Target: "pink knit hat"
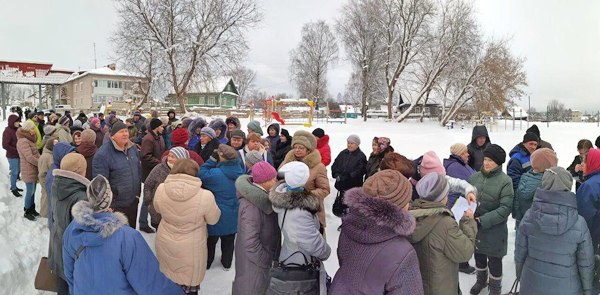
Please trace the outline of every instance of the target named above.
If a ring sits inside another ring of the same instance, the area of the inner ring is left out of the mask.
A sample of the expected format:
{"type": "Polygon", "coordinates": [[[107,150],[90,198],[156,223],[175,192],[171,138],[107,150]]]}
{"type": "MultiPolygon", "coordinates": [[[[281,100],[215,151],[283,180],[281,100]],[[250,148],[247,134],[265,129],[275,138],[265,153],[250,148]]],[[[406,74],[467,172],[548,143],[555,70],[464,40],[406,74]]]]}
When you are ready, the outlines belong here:
{"type": "Polygon", "coordinates": [[[422,161],[420,167],[419,166],[420,170],[421,177],[423,177],[428,174],[434,172],[436,172],[440,174],[445,176],[447,174],[446,173],[445,169],[436,153],[434,151],[430,151],[426,153],[425,153],[422,159],[422,161]]]}
{"type": "Polygon", "coordinates": [[[94,117],[90,122],[91,125],[93,125],[97,123],[100,123],[100,119],[96,117],[94,117]]]}
{"type": "Polygon", "coordinates": [[[252,174],[253,182],[256,183],[263,183],[273,179],[277,177],[277,172],[268,162],[262,161],[261,161],[252,166],[252,174]]]}

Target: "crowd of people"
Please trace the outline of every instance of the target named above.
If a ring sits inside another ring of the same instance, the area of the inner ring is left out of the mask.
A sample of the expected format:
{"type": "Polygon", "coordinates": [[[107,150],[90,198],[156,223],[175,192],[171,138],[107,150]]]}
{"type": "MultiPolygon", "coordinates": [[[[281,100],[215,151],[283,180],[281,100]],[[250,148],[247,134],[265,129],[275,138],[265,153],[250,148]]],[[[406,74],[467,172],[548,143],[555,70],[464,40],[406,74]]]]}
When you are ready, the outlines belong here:
{"type": "Polygon", "coordinates": [[[162,119],[155,111],[148,120],[138,111],[123,122],[114,114],[81,114],[73,120],[68,111],[63,115],[30,112],[23,123],[21,115],[11,114],[2,139],[10,167],[10,189],[15,197],[22,197],[17,178],[25,183],[24,217],[30,220],[47,217],[50,230],[48,265],[57,278],[57,294],[198,294],[207,269],[213,266],[218,241],[221,248],[220,265],[229,272],[235,256],[235,278],[232,285],[232,294],[460,294],[459,272],[477,276],[469,294],[480,294],[486,287],[491,295],[500,295],[503,283],[503,260],[508,248],[508,219],[511,214],[516,220],[515,265],[522,294],[596,294],[595,257],[600,241],[600,150],[587,139],[577,143],[578,155],[567,169],[558,167],[558,157],[534,124],[510,152],[493,143],[484,126],[475,126],[470,144],[454,143],[443,162],[433,150],[412,161],[394,150],[388,137],[374,137],[368,158],[362,149],[359,135],[348,135],[346,148],[332,158],[328,135],[321,129],[297,131],[292,135],[276,123],[267,126],[265,137],[260,122],[251,120],[245,132],[237,117],[207,121],[202,118],[177,118],[173,109],[162,119]],[[332,253],[325,234],[326,220],[324,199],[331,194],[328,166],[338,191],[331,211],[342,220],[338,245],[339,270],[329,278],[322,264],[332,253]],[[477,205],[476,211],[469,209],[456,219],[451,209],[460,197],[477,205]],[[137,222],[141,232],[156,233],[156,256],[136,229],[137,222]],[[36,207],[34,197],[38,181],[42,189],[41,204],[36,207]],[[507,171],[501,169],[508,156],[507,171]],[[474,267],[467,263],[474,256],[474,267]]]}

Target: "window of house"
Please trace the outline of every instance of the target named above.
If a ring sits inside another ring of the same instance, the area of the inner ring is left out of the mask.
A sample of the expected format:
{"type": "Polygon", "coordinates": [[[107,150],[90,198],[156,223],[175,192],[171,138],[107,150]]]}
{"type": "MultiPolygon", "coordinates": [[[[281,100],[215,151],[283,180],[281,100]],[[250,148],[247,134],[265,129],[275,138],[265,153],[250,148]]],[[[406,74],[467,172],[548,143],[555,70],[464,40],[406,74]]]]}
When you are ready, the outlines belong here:
{"type": "Polygon", "coordinates": [[[83,82],[80,82],[79,85],[79,91],[82,91],[83,89],[83,82]]]}
{"type": "Polygon", "coordinates": [[[209,105],[215,105],[215,98],[213,97],[209,97],[207,103],[209,105]]]}
{"type": "Polygon", "coordinates": [[[77,92],[77,84],[74,84],[73,87],[73,92],[77,92]]]}
{"type": "Polygon", "coordinates": [[[429,107],[425,107],[424,110],[425,113],[430,113],[430,108],[429,107]]]}
{"type": "Polygon", "coordinates": [[[415,113],[421,113],[421,107],[415,107],[414,110],[415,113]]]}

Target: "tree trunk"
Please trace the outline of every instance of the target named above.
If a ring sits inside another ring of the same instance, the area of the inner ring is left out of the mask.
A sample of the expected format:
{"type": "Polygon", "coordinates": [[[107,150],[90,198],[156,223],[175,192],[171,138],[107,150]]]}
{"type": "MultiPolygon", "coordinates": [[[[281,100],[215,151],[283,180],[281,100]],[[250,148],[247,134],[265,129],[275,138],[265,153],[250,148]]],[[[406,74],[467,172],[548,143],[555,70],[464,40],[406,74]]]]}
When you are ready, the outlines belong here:
{"type": "Polygon", "coordinates": [[[362,109],[363,121],[366,122],[367,120],[367,108],[366,108],[368,89],[368,84],[367,80],[368,76],[367,70],[363,65],[362,74],[362,81],[363,79],[362,88],[362,109]]]}
{"type": "Polygon", "coordinates": [[[177,100],[179,104],[181,113],[184,114],[187,112],[185,106],[184,98],[183,94],[177,94],[177,100]]]}
{"type": "Polygon", "coordinates": [[[393,94],[392,87],[391,89],[388,85],[388,101],[387,105],[388,113],[388,119],[392,120],[392,108],[393,98],[393,94]]]}

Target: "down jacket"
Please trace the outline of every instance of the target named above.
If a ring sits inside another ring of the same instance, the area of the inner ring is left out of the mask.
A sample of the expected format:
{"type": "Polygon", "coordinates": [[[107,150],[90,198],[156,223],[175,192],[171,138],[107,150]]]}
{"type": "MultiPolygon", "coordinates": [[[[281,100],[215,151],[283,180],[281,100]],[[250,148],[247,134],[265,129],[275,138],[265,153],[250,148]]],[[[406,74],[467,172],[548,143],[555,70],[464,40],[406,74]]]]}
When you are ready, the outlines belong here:
{"type": "Polygon", "coordinates": [[[325,135],[321,138],[317,139],[317,145],[316,149],[321,155],[321,162],[326,168],[331,162],[331,150],[329,144],[329,139],[330,139],[329,135],[325,135]]]}
{"type": "Polygon", "coordinates": [[[130,140],[127,144],[124,151],[117,146],[112,139],[104,144],[96,153],[93,160],[93,178],[101,174],[109,181],[113,195],[113,200],[110,208],[127,208],[133,203],[135,199],[140,197],[141,193],[141,173],[139,151],[130,140]]]}
{"type": "Polygon", "coordinates": [[[507,245],[508,235],[507,220],[512,210],[514,192],[511,179],[506,174],[502,172],[502,166],[499,166],[487,173],[483,170],[474,174],[471,178],[470,183],[477,188],[477,199],[479,203],[475,213],[475,217],[480,219],[476,242],[476,248],[475,252],[489,256],[499,258],[505,256],[507,252],[507,245]]]}
{"type": "Polygon", "coordinates": [[[36,146],[36,134],[32,134],[26,131],[21,128],[19,128],[16,133],[18,139],[16,147],[20,158],[21,168],[21,176],[22,180],[26,183],[36,183],[38,180],[38,162],[40,155],[38,150],[36,146]]]}
{"type": "Polygon", "coordinates": [[[535,194],[532,207],[525,215],[520,225],[517,233],[515,254],[516,274],[521,281],[521,294],[542,294],[547,295],[580,294],[592,294],[592,285],[594,273],[594,251],[589,231],[584,218],[578,215],[576,197],[572,192],[539,190],[535,194]]]}
{"type": "MultiPolygon", "coordinates": [[[[52,194],[52,190],[54,179],[53,171],[60,169],[60,162],[62,161],[63,157],[72,152],[75,151],[75,147],[64,142],[59,142],[54,146],[53,155],[53,163],[47,173],[45,180],[45,186],[48,197],[49,195],[49,200],[52,194]]],[[[48,225],[51,230],[52,227],[52,215],[53,211],[51,206],[53,205],[51,201],[47,204],[49,205],[48,212],[48,225]]]]}
{"type": "Polygon", "coordinates": [[[512,179],[513,187],[515,191],[518,189],[519,183],[522,176],[524,174],[532,169],[531,162],[531,155],[522,143],[514,147],[509,154],[510,158],[507,169],[507,174],[512,179]]]}
{"type": "Polygon", "coordinates": [[[217,204],[221,212],[221,217],[215,225],[208,225],[208,232],[209,236],[223,236],[233,234],[237,232],[239,202],[236,193],[235,182],[239,176],[245,174],[240,165],[240,159],[230,160],[216,163],[213,159],[209,159],[199,170],[199,176],[205,188],[213,193],[217,204]]]}
{"type": "Polygon", "coordinates": [[[159,185],[165,182],[166,179],[170,173],[171,169],[167,163],[168,159],[169,158],[165,157],[160,164],[154,167],[146,179],[144,183],[143,190],[143,195],[144,205],[148,207],[148,211],[150,215],[152,224],[159,224],[161,220],[161,216],[154,207],[154,200],[156,191],[159,185]]]}
{"type": "MultiPolygon", "coordinates": [[[[308,180],[305,185],[305,189],[315,196],[319,199],[319,210],[317,214],[322,226],[326,228],[326,219],[324,211],[324,199],[330,194],[330,187],[326,169],[321,160],[321,155],[317,150],[313,150],[310,154],[306,155],[302,160],[309,168],[309,172],[310,174],[308,180]]],[[[297,160],[292,149],[286,156],[282,164],[282,166],[290,162],[297,161],[297,160]]]]}
{"type": "Polygon", "coordinates": [[[518,225],[527,211],[528,211],[532,204],[534,196],[538,188],[541,188],[542,182],[543,173],[536,173],[532,170],[527,173],[523,174],[520,180],[517,190],[515,191],[515,195],[513,203],[513,217],[516,221],[518,225]]]}
{"type": "Polygon", "coordinates": [[[341,191],[345,191],[355,187],[362,187],[364,176],[366,173],[366,168],[367,160],[365,155],[359,148],[353,152],[351,152],[347,149],[343,150],[336,158],[331,168],[333,178],[336,178],[335,188],[341,191]]]}
{"type": "Polygon", "coordinates": [[[72,213],[74,219],[64,233],[63,244],[64,274],[72,295],[88,294],[93,295],[108,294],[123,295],[146,294],[159,295],[184,294],[181,288],[159,271],[159,264],[154,254],[140,233],[127,225],[127,218],[122,213],[114,212],[94,213],[89,202],[81,201],[73,206],[72,213]],[[76,252],[82,247],[84,247],[77,259],[76,252]]]}
{"type": "Polygon", "coordinates": [[[198,286],[203,281],[207,264],[207,224],[214,224],[219,220],[220,211],[211,192],[201,188],[202,182],[197,177],[184,174],[170,174],[163,184],[159,185],[154,198],[154,207],[157,213],[161,214],[162,220],[159,226],[156,239],[156,254],[160,264],[160,271],[177,284],[188,286],[198,286]]]}
{"type": "Polygon", "coordinates": [[[250,175],[242,175],[237,179],[235,184],[239,201],[238,233],[235,242],[235,266],[236,272],[232,290],[232,295],[253,294],[265,294],[269,284],[269,271],[279,245],[280,230],[277,221],[277,214],[273,211],[268,192],[254,184],[250,175]]]}
{"type": "Polygon", "coordinates": [[[416,218],[416,227],[413,234],[408,238],[415,248],[418,257],[425,294],[458,294],[459,286],[458,268],[460,263],[468,262],[473,255],[475,246],[475,238],[477,234],[477,226],[475,220],[463,216],[458,225],[451,211],[442,202],[434,202],[418,199],[412,203],[409,210],[416,218]]]}
{"type": "Polygon", "coordinates": [[[338,256],[340,267],[336,274],[330,289],[329,295],[364,294],[424,294],[417,253],[406,237],[412,233],[415,227],[415,218],[408,212],[394,205],[386,200],[374,198],[365,194],[361,188],[354,188],[345,193],[345,200],[351,209],[343,222],[338,245],[338,256]]]}

